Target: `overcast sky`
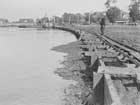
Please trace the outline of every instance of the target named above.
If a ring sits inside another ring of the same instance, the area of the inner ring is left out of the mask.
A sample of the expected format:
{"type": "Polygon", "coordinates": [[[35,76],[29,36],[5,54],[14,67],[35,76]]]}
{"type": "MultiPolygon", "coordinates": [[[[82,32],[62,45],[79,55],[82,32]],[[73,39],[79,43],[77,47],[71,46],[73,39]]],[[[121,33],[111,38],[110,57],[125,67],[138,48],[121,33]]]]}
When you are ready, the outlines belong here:
{"type": "MultiPolygon", "coordinates": [[[[104,4],[106,0],[0,0],[0,18],[7,18],[11,20],[15,20],[19,18],[36,18],[44,16],[45,12],[48,16],[55,15],[60,15],[65,12],[70,12],[75,13],[79,12],[82,13],[92,11],[101,11],[105,10],[105,8],[104,4]]],[[[129,0],[118,0],[117,6],[118,6],[122,9],[128,10],[127,9],[127,5],[128,7],[129,0]]]]}

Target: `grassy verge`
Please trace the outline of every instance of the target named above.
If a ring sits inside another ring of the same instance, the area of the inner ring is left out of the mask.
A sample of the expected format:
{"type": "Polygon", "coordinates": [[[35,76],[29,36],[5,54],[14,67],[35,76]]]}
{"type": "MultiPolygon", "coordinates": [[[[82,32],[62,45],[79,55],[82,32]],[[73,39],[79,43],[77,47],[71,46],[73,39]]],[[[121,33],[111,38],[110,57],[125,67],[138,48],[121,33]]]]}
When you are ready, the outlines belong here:
{"type": "MultiPolygon", "coordinates": [[[[136,26],[120,25],[107,25],[105,31],[105,35],[106,35],[115,40],[127,45],[136,49],[140,51],[140,26],[136,26]]],[[[100,33],[100,26],[98,25],[89,25],[85,26],[87,25],[83,26],[82,25],[80,26],[75,26],[78,28],[94,34],[96,31],[96,33],[100,33]]]]}

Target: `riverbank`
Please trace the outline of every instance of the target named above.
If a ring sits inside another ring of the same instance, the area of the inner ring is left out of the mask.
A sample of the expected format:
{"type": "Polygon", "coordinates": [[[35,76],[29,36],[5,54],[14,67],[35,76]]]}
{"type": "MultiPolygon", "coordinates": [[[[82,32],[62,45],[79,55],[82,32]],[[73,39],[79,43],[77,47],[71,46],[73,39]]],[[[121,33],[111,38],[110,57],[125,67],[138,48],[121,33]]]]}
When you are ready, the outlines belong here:
{"type": "Polygon", "coordinates": [[[54,47],[53,50],[65,53],[67,53],[67,56],[64,57],[65,59],[62,63],[64,67],[63,68],[59,68],[54,72],[65,79],[72,80],[74,80],[78,83],[75,85],[70,85],[69,88],[65,89],[64,94],[65,92],[65,98],[64,100],[65,104],[63,105],[81,105],[86,101],[87,97],[91,91],[90,91],[93,85],[92,73],[93,72],[89,70],[87,64],[84,62],[88,62],[89,59],[85,58],[81,55],[81,51],[80,46],[81,45],[83,44],[79,41],[77,41],[65,45],[57,46],[59,47],[54,47]]]}
{"type": "MultiPolygon", "coordinates": [[[[106,48],[108,47],[103,45],[103,43],[93,34],[97,34],[93,31],[94,33],[91,34],[85,33],[81,35],[85,35],[79,39],[82,40],[66,45],[64,45],[54,48],[54,50],[62,52],[69,53],[68,54],[64,63],[63,61],[64,67],[65,68],[60,68],[56,73],[66,79],[71,79],[77,81],[79,82],[77,83],[82,83],[85,85],[80,85],[80,87],[84,86],[82,87],[87,90],[84,92],[89,94],[91,93],[91,89],[93,89],[94,94],[92,94],[93,97],[89,99],[93,101],[94,101],[91,105],[95,102],[99,104],[100,105],[111,105],[112,103],[120,105],[126,103],[124,104],[133,105],[139,105],[139,96],[140,98],[139,92],[139,88],[135,83],[131,77],[132,81],[127,77],[127,75],[113,75],[104,74],[104,76],[103,77],[100,73],[98,74],[93,76],[93,71],[98,72],[95,70],[97,70],[100,64],[98,65],[95,61],[94,59],[96,59],[95,52],[98,57],[103,57],[103,56],[110,60],[114,58],[111,57],[114,57],[120,60],[117,55],[118,55],[116,51],[115,53],[111,48],[106,48]],[[92,57],[91,58],[91,59],[82,55],[82,50],[86,52],[84,53],[92,57]],[[84,67],[86,68],[82,69],[81,65],[84,65],[81,63],[82,64],[77,63],[81,60],[85,64],[84,67]],[[96,53],[93,46],[96,46],[96,53]],[[135,84],[131,86],[127,86],[130,84],[135,84]],[[122,82],[118,81],[118,77],[122,82]],[[123,82],[126,81],[127,79],[127,84],[123,82]],[[86,78],[83,79],[84,75],[86,78]],[[92,52],[87,52],[89,50],[92,52]],[[131,97],[128,96],[131,94],[131,97]],[[88,63],[90,62],[91,64],[88,63]],[[94,87],[93,85],[94,82],[94,87]]],[[[65,99],[72,103],[74,99],[78,99],[78,100],[73,102],[77,102],[78,102],[79,105],[84,102],[88,100],[88,98],[85,94],[80,95],[82,94],[75,95],[76,92],[74,90],[74,94],[72,100],[67,100],[71,97],[72,90],[76,89],[70,88],[70,95],[68,95],[68,99],[65,99]],[[82,97],[80,96],[84,96],[84,100],[82,97]],[[76,95],[78,98],[75,97],[76,95]]],[[[124,68],[122,67],[110,65],[110,67],[113,66],[115,71],[115,69],[119,69],[120,70],[124,68]]],[[[78,32],[77,28],[76,28],[75,32],[78,32]]],[[[125,67],[130,69],[128,65],[125,67]]],[[[80,88],[76,88],[78,90],[82,90],[80,88]]],[[[86,30],[84,29],[83,29],[82,33],[86,30]]],[[[77,104],[77,103],[73,104],[72,105],[77,105],[77,104]]],[[[115,62],[116,65],[119,62],[115,62]]],[[[81,94],[84,91],[80,91],[81,94]]],[[[113,60],[111,63],[113,64],[113,60]]],[[[67,93],[67,92],[68,91],[64,92],[67,93]]]]}

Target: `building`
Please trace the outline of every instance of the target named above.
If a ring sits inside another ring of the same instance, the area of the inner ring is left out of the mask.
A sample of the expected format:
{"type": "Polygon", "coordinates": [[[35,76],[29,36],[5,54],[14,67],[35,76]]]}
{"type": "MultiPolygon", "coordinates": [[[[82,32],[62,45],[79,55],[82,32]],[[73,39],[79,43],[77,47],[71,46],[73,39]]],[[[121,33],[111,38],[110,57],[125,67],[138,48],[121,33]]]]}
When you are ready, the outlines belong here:
{"type": "Polygon", "coordinates": [[[9,23],[8,19],[6,19],[0,18],[0,25],[4,25],[8,23],[9,23]]]}
{"type": "Polygon", "coordinates": [[[34,20],[32,19],[19,19],[19,21],[17,22],[22,23],[34,23],[34,20]]]}
{"type": "Polygon", "coordinates": [[[36,19],[36,23],[38,26],[47,25],[48,25],[50,21],[48,17],[42,17],[44,18],[36,19]]]}
{"type": "Polygon", "coordinates": [[[121,11],[120,18],[115,21],[115,23],[120,24],[127,24],[129,21],[129,13],[124,11],[121,11]]]}

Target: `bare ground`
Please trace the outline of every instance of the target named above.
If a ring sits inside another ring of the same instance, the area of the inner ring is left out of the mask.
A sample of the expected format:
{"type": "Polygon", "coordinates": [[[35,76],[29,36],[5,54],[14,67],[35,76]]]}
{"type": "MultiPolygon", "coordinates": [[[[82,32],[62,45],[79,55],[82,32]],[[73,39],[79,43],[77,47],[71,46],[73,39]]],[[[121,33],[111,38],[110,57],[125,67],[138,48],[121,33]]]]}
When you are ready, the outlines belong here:
{"type": "Polygon", "coordinates": [[[87,67],[83,60],[83,59],[80,53],[81,51],[80,47],[78,46],[82,43],[79,41],[75,41],[77,42],[68,43],[70,44],[58,46],[52,49],[53,50],[65,53],[67,53],[67,56],[65,56],[65,60],[61,63],[65,66],[63,68],[59,68],[54,72],[65,79],[78,81],[76,85],[71,85],[66,89],[64,91],[65,97],[63,101],[64,101],[64,105],[83,105],[84,101],[86,101],[86,99],[89,94],[90,90],[92,86],[92,76],[87,69],[87,67]]]}
{"type": "MultiPolygon", "coordinates": [[[[84,60],[80,54],[81,50],[79,46],[82,43],[80,41],[74,42],[64,45],[53,48],[53,50],[66,53],[69,55],[65,56],[65,60],[61,63],[64,65],[64,68],[58,68],[58,70],[56,72],[57,74],[65,79],[73,80],[77,81],[77,84],[75,85],[70,85],[69,88],[65,89],[64,93],[65,93],[64,105],[82,105],[85,100],[86,100],[87,96],[89,93],[92,86],[92,74],[90,70],[89,72],[87,66],[84,62],[84,60]]],[[[113,25],[115,26],[107,26],[105,33],[107,35],[115,40],[116,40],[129,46],[139,50],[140,52],[140,30],[139,26],[117,26],[113,25]]],[[[121,102],[125,105],[139,105],[140,101],[140,94],[137,90],[135,86],[125,88],[123,83],[122,82],[118,80],[114,80],[114,85],[121,99],[121,102]]],[[[83,26],[77,27],[83,30],[87,31],[94,34],[96,31],[96,33],[100,33],[99,26],[95,25],[97,26],[83,26]]],[[[128,81],[126,82],[130,82],[132,81],[128,81]]]]}

